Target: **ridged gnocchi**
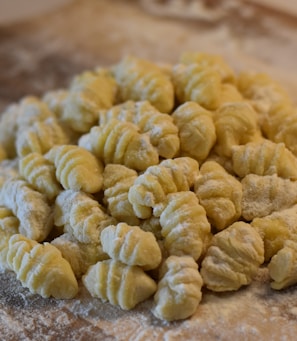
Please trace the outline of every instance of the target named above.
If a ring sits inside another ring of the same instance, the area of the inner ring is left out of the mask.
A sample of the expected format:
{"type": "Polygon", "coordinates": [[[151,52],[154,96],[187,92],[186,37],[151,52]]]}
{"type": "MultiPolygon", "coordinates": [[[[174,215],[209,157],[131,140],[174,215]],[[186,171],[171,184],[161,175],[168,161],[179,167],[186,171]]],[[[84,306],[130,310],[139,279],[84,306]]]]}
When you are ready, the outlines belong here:
{"type": "Polygon", "coordinates": [[[254,174],[250,174],[242,179],[242,217],[247,220],[250,221],[257,217],[262,217],[267,216],[273,212],[288,208],[297,203],[297,182],[287,179],[279,178],[276,174],[272,175],[261,176],[254,174]]]}
{"type": "Polygon", "coordinates": [[[210,68],[214,69],[218,73],[219,73],[224,84],[233,83],[235,82],[235,74],[232,69],[220,55],[201,52],[190,52],[188,51],[183,53],[180,57],[180,62],[186,65],[195,63],[199,64],[205,68],[210,68]]]}
{"type": "Polygon", "coordinates": [[[92,126],[96,124],[98,119],[98,110],[110,108],[114,103],[117,90],[117,85],[113,77],[109,71],[104,69],[98,69],[96,72],[86,71],[81,74],[76,76],[71,83],[69,91],[64,101],[61,119],[65,122],[75,131],[82,133],[88,132],[92,126]]]}
{"type": "Polygon", "coordinates": [[[212,225],[218,230],[222,230],[236,221],[240,218],[242,210],[242,198],[243,192],[241,182],[231,175],[220,165],[214,161],[206,161],[200,168],[200,174],[195,183],[194,191],[199,199],[199,202],[206,211],[207,216],[212,225]]]}
{"type": "Polygon", "coordinates": [[[56,178],[55,173],[55,168],[53,164],[49,161],[42,155],[35,152],[33,152],[19,159],[19,173],[33,188],[46,196],[48,200],[52,200],[59,194],[62,189],[62,187],[56,178]]]}
{"type": "Polygon", "coordinates": [[[210,224],[208,222],[204,208],[200,205],[196,196],[193,192],[189,191],[168,194],[165,203],[164,201],[162,212],[160,216],[161,233],[164,238],[164,246],[170,255],[182,256],[187,255],[192,257],[197,260],[204,254],[212,237],[210,224]]]}
{"type": "Polygon", "coordinates": [[[171,116],[160,112],[147,101],[142,101],[136,102],[132,101],[128,101],[124,103],[117,105],[106,111],[99,111],[99,125],[106,124],[109,120],[114,119],[122,121],[131,122],[138,126],[141,133],[147,133],[153,146],[157,149],[159,156],[166,158],[171,158],[176,156],[179,150],[180,143],[178,135],[178,129],[174,123],[171,116]]]}
{"type": "Polygon", "coordinates": [[[232,164],[234,172],[241,178],[242,178],[251,173],[259,175],[270,175],[277,174],[279,177],[286,178],[293,180],[297,180],[297,158],[287,149],[283,143],[277,144],[271,141],[263,139],[265,140],[258,142],[251,142],[241,146],[233,146],[232,151],[232,164]]]}
{"type": "Polygon", "coordinates": [[[152,165],[158,164],[159,160],[159,156],[157,151],[151,143],[148,135],[140,133],[137,126],[130,122],[124,122],[114,119],[105,124],[100,126],[95,126],[91,128],[90,133],[82,136],[79,142],[79,145],[91,151],[95,156],[106,164],[110,163],[121,164],[138,171],[142,171],[152,165]]]}
{"type": "Polygon", "coordinates": [[[82,279],[84,285],[92,296],[99,298],[104,301],[108,301],[113,305],[119,305],[124,310],[129,310],[135,307],[139,303],[150,297],[155,293],[157,286],[154,280],[150,277],[139,267],[126,265],[116,260],[110,260],[100,261],[94,265],[90,266],[87,272],[82,279]]]}
{"type": "Polygon", "coordinates": [[[272,280],[271,284],[271,288],[276,290],[280,290],[288,287],[297,283],[297,244],[296,240],[287,240],[284,244],[283,248],[278,251],[272,258],[268,266],[269,274],[272,280]]]}
{"type": "Polygon", "coordinates": [[[3,206],[0,206],[0,270],[7,270],[11,269],[7,262],[7,257],[9,240],[12,235],[19,233],[19,221],[14,215],[11,210],[3,206]]]}
{"type": "Polygon", "coordinates": [[[173,66],[172,73],[172,79],[174,86],[177,99],[179,103],[183,103],[189,101],[197,102],[199,104],[203,107],[209,110],[214,110],[218,108],[220,102],[221,86],[222,79],[219,73],[214,69],[210,67],[204,67],[203,65],[196,63],[186,65],[184,64],[177,64],[173,66]]]}
{"type": "Polygon", "coordinates": [[[297,232],[297,205],[290,207],[290,208],[275,212],[267,216],[259,218],[254,218],[251,224],[259,233],[264,241],[265,261],[268,261],[283,247],[286,240],[293,240],[297,232]]]}
{"type": "Polygon", "coordinates": [[[47,105],[41,100],[35,96],[25,96],[19,103],[17,108],[18,112],[16,119],[17,126],[18,130],[18,133],[32,126],[36,122],[42,122],[55,117],[54,113],[50,111],[47,105]]]}
{"type": "Polygon", "coordinates": [[[173,113],[172,115],[174,122],[177,126],[179,131],[180,145],[180,149],[181,155],[191,157],[197,160],[200,164],[209,154],[216,141],[216,132],[214,123],[212,113],[202,107],[198,103],[192,102],[186,102],[178,107],[173,113]]]}
{"type": "Polygon", "coordinates": [[[140,221],[138,217],[134,213],[132,205],[128,199],[128,193],[130,188],[133,184],[138,175],[136,171],[122,165],[116,164],[109,164],[105,166],[103,174],[103,187],[104,195],[103,200],[107,208],[109,214],[113,217],[119,221],[125,222],[131,225],[138,225],[140,221]]]}
{"type": "Polygon", "coordinates": [[[243,71],[238,74],[236,82],[238,88],[245,98],[249,99],[255,108],[262,118],[266,116],[274,106],[283,103],[290,103],[291,101],[287,93],[279,83],[274,80],[268,75],[264,73],[259,73],[247,72],[243,71]]]}
{"type": "MultiPolygon", "coordinates": [[[[191,186],[193,186],[195,177],[198,175],[199,167],[197,161],[188,157],[164,160],[158,165],[150,167],[142,174],[138,176],[129,190],[128,198],[132,205],[135,213],[137,217],[144,219],[150,218],[154,210],[157,210],[157,205],[163,202],[166,198],[167,194],[176,192],[189,190],[191,186]]],[[[153,214],[156,215],[157,211],[153,214]]]]}
{"type": "Polygon", "coordinates": [[[94,243],[96,242],[88,243],[83,243],[79,241],[70,233],[66,232],[51,241],[52,245],[59,249],[64,259],[68,261],[71,267],[76,278],[81,278],[87,271],[90,266],[95,264],[99,261],[109,259],[109,256],[103,251],[100,243],[94,243]]]}
{"type": "Polygon", "coordinates": [[[201,276],[198,271],[198,265],[191,257],[185,256],[171,256],[166,259],[161,268],[160,273],[160,280],[158,284],[157,290],[154,296],[154,306],[152,312],[157,318],[168,321],[178,320],[187,318],[194,314],[201,300],[202,296],[201,290],[203,283],[201,276]]]}
{"type": "Polygon", "coordinates": [[[49,234],[53,226],[53,212],[45,196],[32,188],[28,182],[20,178],[10,178],[3,185],[0,192],[0,205],[5,206],[11,210],[15,216],[19,219],[20,223],[19,229],[20,233],[29,238],[38,241],[43,241],[49,234]]]}
{"type": "Polygon", "coordinates": [[[114,223],[115,221],[112,217],[108,216],[97,201],[84,192],[71,190],[65,190],[58,195],[55,202],[54,215],[54,221],[56,226],[64,226],[64,232],[72,233],[76,239],[82,243],[91,243],[100,244],[100,234],[103,228],[114,223]]]}
{"type": "Polygon", "coordinates": [[[211,243],[201,264],[201,268],[200,272],[205,286],[209,289],[217,292],[238,290],[241,286],[250,284],[259,267],[264,261],[264,245],[260,235],[253,227],[246,223],[238,221],[234,223],[227,228],[215,234],[211,241],[211,243]]]}
{"type": "Polygon", "coordinates": [[[133,266],[138,266],[147,271],[158,267],[161,262],[162,257],[160,248],[154,235],[150,232],[146,232],[137,226],[131,226],[124,223],[118,223],[120,224],[108,226],[102,230],[100,235],[103,251],[107,253],[111,258],[120,261],[125,264],[133,266]]]}
{"type": "Polygon", "coordinates": [[[7,257],[7,261],[11,269],[16,273],[17,279],[21,281],[22,285],[27,288],[33,293],[37,293],[43,297],[49,297],[51,296],[58,299],[69,299],[74,297],[78,291],[78,283],[69,264],[61,255],[60,251],[55,247],[48,243],[40,244],[19,234],[15,234],[9,239],[9,243],[7,257]]]}
{"type": "Polygon", "coordinates": [[[58,145],[63,145],[68,143],[69,141],[68,137],[63,130],[55,118],[50,118],[46,120],[41,122],[36,122],[31,126],[20,132],[16,140],[17,156],[21,157],[25,156],[33,152],[37,152],[41,154],[44,154],[50,150],[53,146],[58,145]]]}
{"type": "Polygon", "coordinates": [[[17,125],[17,118],[19,114],[19,108],[18,104],[12,104],[7,107],[5,111],[1,113],[0,118],[0,144],[3,148],[8,158],[12,158],[16,157],[16,149],[15,142],[17,135],[18,126],[17,125]]]}
{"type": "Polygon", "coordinates": [[[289,150],[297,157],[297,137],[297,107],[289,103],[281,103],[276,105],[270,110],[269,114],[264,117],[262,124],[262,128],[263,132],[267,138],[277,143],[284,143],[289,150]]]}
{"type": "Polygon", "coordinates": [[[220,155],[231,157],[232,151],[232,147],[238,145],[244,145],[247,143],[259,140],[261,136],[256,113],[250,105],[244,102],[234,102],[230,103],[227,103],[220,107],[214,116],[214,121],[217,139],[216,140],[215,151],[220,155]]]}
{"type": "Polygon", "coordinates": [[[169,76],[156,65],[146,60],[137,58],[132,56],[127,56],[114,66],[113,73],[119,87],[118,96],[120,101],[134,100],[135,101],[142,101],[147,100],[156,108],[161,112],[170,113],[174,105],[174,90],[169,76]]]}
{"type": "Polygon", "coordinates": [[[103,180],[103,164],[95,156],[85,149],[81,147],[73,145],[61,145],[52,147],[45,155],[45,158],[55,165],[56,177],[63,187],[64,189],[81,190],[90,193],[95,193],[101,191],[103,180]]]}

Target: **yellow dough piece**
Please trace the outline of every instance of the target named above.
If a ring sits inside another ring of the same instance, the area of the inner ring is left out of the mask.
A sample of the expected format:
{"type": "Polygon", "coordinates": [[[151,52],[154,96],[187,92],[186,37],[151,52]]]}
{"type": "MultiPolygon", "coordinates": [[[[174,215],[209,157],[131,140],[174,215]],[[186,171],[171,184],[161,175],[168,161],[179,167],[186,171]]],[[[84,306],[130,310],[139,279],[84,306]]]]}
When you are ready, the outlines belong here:
{"type": "Polygon", "coordinates": [[[179,256],[189,255],[196,260],[198,260],[208,247],[210,240],[212,236],[211,232],[211,228],[206,216],[204,208],[200,205],[196,196],[193,192],[189,191],[168,194],[166,202],[164,203],[162,212],[160,216],[161,233],[164,238],[164,245],[169,254],[179,256]]]}
{"type": "Polygon", "coordinates": [[[19,176],[18,167],[18,159],[16,158],[14,159],[6,159],[1,162],[0,163],[0,192],[3,185],[6,181],[7,180],[19,176]]]}
{"type": "Polygon", "coordinates": [[[110,258],[105,252],[103,252],[101,244],[93,242],[91,243],[82,243],[77,240],[71,233],[65,233],[51,241],[51,244],[55,246],[58,250],[59,249],[64,259],[68,261],[76,277],[77,278],[81,278],[87,271],[90,266],[95,264],[100,261],[110,258]]]}
{"type": "Polygon", "coordinates": [[[172,73],[172,78],[178,103],[183,103],[189,101],[197,102],[199,104],[203,107],[209,110],[214,110],[218,108],[220,102],[221,90],[221,84],[222,80],[220,74],[216,70],[211,67],[205,67],[200,64],[195,63],[187,65],[181,64],[177,64],[173,66],[172,73]]]}
{"type": "Polygon", "coordinates": [[[145,271],[157,268],[161,262],[162,257],[160,248],[154,235],[150,232],[146,232],[137,226],[131,226],[125,223],[120,223],[116,225],[110,225],[103,229],[100,236],[103,250],[113,259],[118,260],[125,264],[133,266],[136,265],[144,269],[145,271]]]}
{"type": "Polygon", "coordinates": [[[274,108],[270,110],[269,115],[266,115],[262,123],[262,129],[267,138],[277,143],[283,142],[290,151],[297,157],[297,107],[289,103],[285,102],[274,106],[274,108]]]}
{"type": "Polygon", "coordinates": [[[243,145],[247,143],[259,140],[261,135],[257,119],[257,114],[249,104],[244,102],[233,102],[231,103],[227,103],[220,107],[214,116],[214,121],[217,139],[216,141],[215,150],[219,155],[230,157],[232,152],[232,147],[238,145],[243,145]]]}
{"type": "Polygon", "coordinates": [[[269,274],[272,280],[271,284],[271,288],[278,290],[284,289],[297,283],[297,244],[296,240],[292,241],[293,240],[288,240],[284,242],[284,247],[277,252],[272,258],[268,266],[269,274]]]}
{"type": "Polygon", "coordinates": [[[185,319],[189,317],[195,313],[202,297],[201,289],[203,282],[198,270],[198,265],[191,257],[185,256],[178,257],[176,256],[171,256],[166,259],[161,268],[160,275],[160,280],[158,284],[157,290],[154,296],[154,307],[152,311],[156,317],[163,320],[170,321],[185,319]]]}
{"type": "Polygon", "coordinates": [[[53,164],[49,161],[42,155],[38,153],[30,153],[24,157],[19,159],[19,172],[22,177],[31,184],[33,188],[46,196],[49,200],[53,200],[59,193],[62,189],[61,185],[57,180],[55,174],[55,168],[53,164]]]}
{"type": "Polygon", "coordinates": [[[220,165],[214,161],[206,161],[200,168],[200,175],[197,179],[194,189],[200,203],[206,211],[207,216],[212,225],[218,230],[222,230],[239,219],[241,215],[242,195],[242,185],[236,178],[231,175],[220,165]]]}
{"type": "Polygon", "coordinates": [[[270,111],[273,107],[281,103],[290,103],[291,101],[287,93],[279,83],[274,80],[268,75],[264,73],[259,73],[247,72],[243,71],[245,72],[240,72],[237,78],[237,86],[239,90],[245,98],[249,99],[256,110],[260,114],[261,118],[265,117],[270,111]]]}
{"type": "Polygon", "coordinates": [[[125,222],[131,225],[139,225],[139,218],[135,214],[133,210],[132,204],[128,201],[128,193],[130,188],[133,184],[138,175],[136,171],[125,166],[117,164],[109,164],[104,168],[103,177],[103,185],[104,195],[103,200],[106,205],[108,212],[111,216],[115,218],[119,221],[125,222]]]}
{"type": "Polygon", "coordinates": [[[147,101],[142,101],[136,102],[132,101],[128,101],[113,107],[107,111],[99,111],[99,124],[101,125],[105,124],[112,119],[116,119],[122,121],[131,122],[138,126],[140,133],[147,133],[153,146],[157,149],[158,153],[161,157],[168,158],[175,157],[179,150],[180,143],[178,135],[178,129],[174,123],[171,116],[160,112],[147,101]]]}
{"type": "Polygon", "coordinates": [[[254,218],[251,224],[260,234],[264,242],[265,257],[265,261],[269,261],[284,245],[285,241],[294,239],[297,232],[297,205],[295,205],[290,208],[275,212],[267,216],[260,218],[254,218]]]}
{"type": "Polygon", "coordinates": [[[114,103],[117,90],[117,86],[112,74],[107,70],[101,69],[96,72],[86,71],[74,78],[70,86],[69,92],[64,102],[61,119],[69,125],[74,130],[81,133],[85,133],[89,131],[91,127],[97,123],[98,117],[98,110],[110,108],[114,103]]]}
{"type": "Polygon", "coordinates": [[[200,272],[206,287],[211,290],[219,292],[226,291],[233,291],[239,289],[241,286],[250,284],[259,267],[264,261],[264,245],[260,235],[252,226],[244,222],[236,222],[213,236],[211,243],[203,260],[200,272]]]}
{"type": "Polygon", "coordinates": [[[242,199],[242,215],[244,219],[249,221],[257,217],[263,217],[267,216],[273,212],[288,208],[297,203],[297,182],[281,178],[274,174],[274,175],[261,176],[254,174],[248,174],[242,181],[242,188],[243,192],[242,199]]]}
{"type": "Polygon", "coordinates": [[[45,121],[50,118],[55,118],[54,112],[51,112],[46,103],[45,103],[38,98],[34,96],[26,96],[19,102],[18,109],[19,113],[16,117],[17,122],[18,132],[19,133],[26,129],[30,127],[36,122],[41,122],[45,121]]]}
{"type": "Polygon", "coordinates": [[[192,102],[186,102],[178,107],[173,113],[172,115],[174,122],[177,126],[179,131],[181,155],[191,157],[195,159],[199,162],[202,162],[208,155],[215,143],[216,139],[216,135],[215,126],[213,120],[212,113],[202,107],[198,103],[192,102]]]}
{"type": "Polygon", "coordinates": [[[102,188],[103,178],[103,165],[92,153],[81,147],[73,145],[61,145],[52,147],[44,157],[54,164],[56,169],[56,177],[63,187],[64,189],[81,190],[90,193],[96,193],[102,188]]]}
{"type": "Polygon", "coordinates": [[[103,228],[114,223],[114,219],[106,214],[98,202],[84,192],[71,190],[65,190],[58,195],[55,202],[54,215],[54,221],[56,226],[64,226],[64,231],[73,234],[78,241],[85,243],[94,243],[98,244],[100,241],[100,234],[103,228]]]}
{"type": "Polygon", "coordinates": [[[6,151],[2,145],[0,143],[0,163],[7,158],[7,154],[6,151]]]}
{"type": "Polygon", "coordinates": [[[20,225],[19,229],[20,233],[29,238],[38,241],[43,241],[48,235],[52,228],[53,224],[52,210],[47,201],[45,196],[32,188],[28,182],[20,178],[11,178],[3,184],[0,194],[0,205],[8,207],[20,221],[20,225]]]}
{"type": "Polygon", "coordinates": [[[239,102],[244,101],[244,99],[242,95],[234,84],[228,83],[223,83],[221,86],[221,94],[219,108],[225,104],[228,103],[239,102]]]}
{"type": "Polygon", "coordinates": [[[241,146],[234,146],[232,149],[232,163],[234,172],[241,178],[242,178],[249,174],[266,175],[271,175],[275,174],[283,178],[287,178],[293,180],[297,180],[297,158],[287,149],[283,143],[277,144],[268,140],[264,140],[259,142],[251,142],[241,146]]]}
{"type": "Polygon", "coordinates": [[[146,60],[137,58],[132,56],[127,56],[121,60],[118,64],[113,67],[113,72],[119,88],[119,100],[122,102],[129,100],[140,101],[149,101],[158,111],[165,113],[170,113],[174,105],[174,90],[169,76],[164,72],[157,65],[146,60]]]}
{"type": "Polygon", "coordinates": [[[16,157],[16,150],[15,141],[18,133],[17,118],[19,114],[19,105],[15,104],[10,104],[5,110],[5,111],[0,114],[0,144],[4,149],[7,157],[12,158],[16,157]]]}
{"type": "Polygon", "coordinates": [[[222,56],[214,54],[199,52],[193,52],[187,51],[182,54],[180,58],[180,62],[184,64],[192,64],[194,63],[199,64],[205,68],[211,68],[215,70],[220,75],[223,82],[230,83],[235,83],[235,76],[234,72],[229,65],[225,61],[222,56]]]}
{"type": "Polygon", "coordinates": [[[0,206],[0,270],[9,270],[10,268],[9,264],[7,262],[7,257],[9,240],[12,235],[15,234],[19,233],[19,221],[14,215],[11,210],[3,206],[0,206]]]}
{"type": "Polygon", "coordinates": [[[59,89],[55,90],[48,91],[43,95],[42,100],[42,101],[47,104],[48,108],[53,112],[58,119],[61,119],[63,111],[64,103],[68,95],[69,91],[68,89],[59,89]]]}
{"type": "Polygon", "coordinates": [[[97,263],[94,265],[90,266],[87,272],[83,277],[83,283],[91,295],[91,296],[99,298],[104,301],[108,301],[113,305],[118,305],[125,310],[129,310],[135,307],[139,303],[147,299],[155,293],[157,286],[153,279],[146,274],[140,267],[126,265],[116,260],[106,260],[97,263]]]}
{"type": "Polygon", "coordinates": [[[101,126],[95,126],[91,128],[90,133],[83,136],[79,141],[79,145],[89,150],[98,158],[106,164],[112,163],[117,164],[121,164],[138,171],[142,171],[149,167],[158,163],[159,159],[158,153],[151,143],[147,134],[140,134],[137,126],[130,122],[124,122],[113,119],[101,126]]]}
{"type": "MultiPolygon", "coordinates": [[[[128,198],[132,205],[135,213],[137,217],[144,219],[150,218],[153,212],[153,209],[157,209],[157,205],[163,202],[166,198],[167,194],[176,192],[189,190],[191,186],[193,186],[195,179],[198,174],[198,162],[191,158],[187,157],[182,157],[180,158],[164,160],[158,165],[149,167],[143,174],[139,175],[130,189],[128,194],[128,198]]],[[[158,215],[158,213],[154,211],[154,215],[158,215]]]]}
{"type": "Polygon", "coordinates": [[[78,283],[69,264],[62,256],[59,250],[55,247],[48,243],[40,244],[17,233],[10,238],[9,243],[7,258],[8,263],[13,271],[16,273],[17,279],[21,281],[22,285],[30,290],[30,292],[38,294],[45,298],[52,296],[53,297],[59,299],[71,299],[78,293],[78,283]]]}
{"type": "Polygon", "coordinates": [[[37,152],[41,154],[45,154],[47,152],[55,145],[62,145],[68,143],[69,139],[55,118],[50,118],[46,120],[41,122],[36,122],[31,126],[20,132],[16,140],[17,156],[21,157],[25,156],[32,152],[37,152]]]}

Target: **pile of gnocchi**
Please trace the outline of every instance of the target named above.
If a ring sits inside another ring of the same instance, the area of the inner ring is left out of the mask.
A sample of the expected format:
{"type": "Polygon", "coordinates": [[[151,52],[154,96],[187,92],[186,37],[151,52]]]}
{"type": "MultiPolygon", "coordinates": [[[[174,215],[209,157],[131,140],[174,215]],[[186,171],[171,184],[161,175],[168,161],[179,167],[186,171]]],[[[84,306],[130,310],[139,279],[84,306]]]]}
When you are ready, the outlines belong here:
{"type": "Polygon", "coordinates": [[[185,52],[175,65],[157,64],[130,55],[108,68],[96,68],[75,76],[67,88],[47,92],[42,97],[28,96],[9,106],[0,116],[0,267],[4,270],[13,271],[23,286],[45,298],[70,299],[76,297],[81,282],[92,296],[127,310],[153,296],[152,313],[161,320],[171,321],[189,318],[194,314],[202,298],[204,288],[217,292],[233,291],[250,284],[261,265],[268,267],[272,288],[278,290],[297,284],[297,109],[285,90],[265,73],[235,72],[220,56],[197,52],[185,52]]]}

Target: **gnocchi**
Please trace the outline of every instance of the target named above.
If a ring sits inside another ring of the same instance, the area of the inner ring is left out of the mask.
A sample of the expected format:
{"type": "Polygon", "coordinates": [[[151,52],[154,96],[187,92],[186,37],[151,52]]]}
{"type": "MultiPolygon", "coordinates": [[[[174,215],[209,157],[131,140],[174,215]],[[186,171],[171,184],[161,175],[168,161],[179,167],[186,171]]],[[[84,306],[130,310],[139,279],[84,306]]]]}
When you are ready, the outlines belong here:
{"type": "Polygon", "coordinates": [[[159,156],[157,151],[151,143],[148,136],[140,133],[138,127],[134,124],[130,122],[124,122],[114,119],[105,124],[100,126],[93,126],[88,134],[82,136],[79,141],[79,145],[89,150],[99,159],[105,164],[112,163],[121,164],[141,172],[150,166],[157,164],[159,160],[159,156]]]}
{"type": "Polygon", "coordinates": [[[198,198],[200,203],[206,211],[207,216],[209,220],[216,229],[217,230],[221,230],[229,226],[240,218],[242,211],[242,201],[243,191],[241,183],[236,178],[231,175],[220,165],[214,161],[206,161],[200,168],[200,176],[196,179],[194,190],[198,198]]]}
{"type": "Polygon", "coordinates": [[[60,251],[55,247],[48,243],[40,244],[19,234],[14,234],[9,240],[7,257],[7,261],[10,267],[17,275],[17,279],[21,281],[22,285],[28,288],[33,293],[37,293],[44,297],[52,297],[60,299],[69,299],[74,297],[78,291],[78,283],[69,264],[61,255],[60,251]]]}
{"type": "Polygon", "coordinates": [[[130,226],[125,223],[118,223],[120,224],[108,226],[101,231],[100,237],[103,250],[112,258],[120,261],[125,264],[133,266],[136,265],[142,268],[146,271],[158,267],[161,261],[161,250],[154,236],[151,232],[145,232],[137,226],[130,226]]]}
{"type": "Polygon", "coordinates": [[[204,283],[207,288],[217,292],[226,291],[231,291],[239,289],[242,285],[247,285],[251,282],[259,267],[264,261],[264,244],[259,233],[253,227],[246,223],[238,221],[234,223],[227,228],[215,234],[211,241],[211,243],[202,262],[200,272],[204,283]]]}
{"type": "Polygon", "coordinates": [[[156,108],[161,112],[170,113],[174,105],[174,89],[169,76],[156,65],[146,60],[137,58],[132,56],[128,56],[124,58],[117,64],[113,68],[113,73],[118,85],[118,96],[122,102],[129,100],[140,101],[147,100],[156,108]]]}
{"type": "Polygon", "coordinates": [[[152,210],[156,210],[154,214],[157,214],[157,205],[163,202],[166,198],[166,194],[182,191],[188,191],[194,182],[194,180],[198,173],[198,164],[195,160],[188,157],[184,157],[183,158],[169,159],[163,161],[158,165],[150,167],[142,174],[138,176],[129,190],[128,198],[132,205],[135,213],[140,218],[145,219],[150,218],[152,214],[152,210]]]}
{"type": "Polygon", "coordinates": [[[153,279],[148,275],[139,266],[131,266],[124,264],[119,261],[110,259],[99,262],[89,267],[87,272],[82,279],[84,285],[93,297],[97,297],[104,301],[108,301],[113,305],[118,305],[125,310],[129,310],[135,307],[139,303],[150,297],[155,293],[157,285],[153,279]]]}
{"type": "Polygon", "coordinates": [[[23,286],[44,297],[75,298],[78,292],[78,280],[91,295],[126,310],[134,308],[140,302],[154,296],[152,315],[167,322],[191,317],[199,307],[204,287],[215,292],[233,291],[250,284],[262,265],[268,269],[272,288],[278,290],[297,283],[296,260],[297,202],[296,114],[296,106],[279,84],[263,74],[235,73],[221,57],[205,53],[185,52],[175,64],[157,64],[132,56],[125,57],[118,63],[108,68],[97,67],[78,74],[66,88],[46,92],[42,97],[27,96],[7,108],[0,119],[0,270],[13,270],[23,286]]]}
{"type": "Polygon", "coordinates": [[[195,159],[199,162],[203,162],[209,154],[216,141],[216,133],[214,124],[212,114],[197,103],[193,102],[186,102],[178,107],[173,113],[172,115],[174,122],[177,126],[179,131],[180,145],[180,150],[182,155],[191,157],[195,159]]]}
{"type": "Polygon", "coordinates": [[[212,236],[209,222],[208,222],[204,208],[200,205],[195,194],[190,191],[183,191],[185,192],[172,193],[168,194],[167,199],[164,204],[160,217],[161,233],[164,238],[164,246],[170,255],[182,256],[189,255],[197,261],[207,248],[212,236]]]}
{"type": "Polygon", "coordinates": [[[64,189],[82,190],[88,193],[96,193],[102,188],[103,178],[103,165],[93,154],[81,147],[72,145],[53,146],[44,157],[53,164],[54,163],[56,176],[64,189]]]}
{"type": "Polygon", "coordinates": [[[138,126],[141,133],[147,133],[153,146],[157,149],[158,153],[161,157],[168,158],[175,157],[179,150],[180,143],[178,135],[178,129],[174,123],[171,116],[160,112],[147,101],[142,101],[136,102],[132,101],[128,101],[124,103],[117,105],[106,111],[99,111],[99,124],[101,125],[106,124],[109,120],[114,119],[122,121],[131,122],[138,126]]]}
{"type": "Polygon", "coordinates": [[[198,265],[190,256],[170,256],[165,261],[161,268],[160,275],[160,280],[158,284],[157,290],[154,296],[154,301],[155,305],[152,311],[155,316],[163,320],[170,321],[178,320],[187,318],[194,314],[201,300],[202,296],[201,290],[203,283],[201,276],[198,271],[198,265]]]}

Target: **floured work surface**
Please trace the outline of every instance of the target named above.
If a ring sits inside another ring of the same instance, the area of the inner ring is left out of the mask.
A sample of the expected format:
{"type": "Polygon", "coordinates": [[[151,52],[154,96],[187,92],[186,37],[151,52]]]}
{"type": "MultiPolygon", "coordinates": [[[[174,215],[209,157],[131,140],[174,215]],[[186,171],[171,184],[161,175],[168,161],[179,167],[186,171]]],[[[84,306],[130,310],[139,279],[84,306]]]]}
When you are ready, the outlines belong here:
{"type": "MultiPolygon", "coordinates": [[[[167,62],[175,61],[182,51],[191,49],[220,53],[236,68],[255,69],[267,72],[281,81],[290,89],[294,89],[297,71],[292,59],[297,49],[293,39],[296,27],[292,18],[274,15],[263,21],[252,20],[251,13],[246,13],[241,25],[231,15],[226,23],[214,22],[211,28],[208,23],[166,20],[146,14],[136,2],[116,2],[117,6],[110,5],[108,1],[82,1],[49,15],[13,27],[1,28],[0,60],[1,74],[0,102],[1,108],[27,94],[41,94],[47,90],[66,85],[71,77],[82,70],[95,65],[107,65],[117,61],[122,55],[129,53],[155,60],[167,62]],[[272,27],[278,23],[282,29],[275,32],[272,27]],[[135,27],[143,27],[138,32],[135,27]]],[[[249,286],[234,293],[220,294],[204,292],[202,301],[196,313],[188,320],[169,324],[160,322],[150,312],[152,301],[144,302],[132,311],[127,312],[93,298],[81,287],[78,298],[67,301],[59,301],[52,299],[43,299],[23,289],[12,273],[1,274],[0,306],[0,335],[3,340],[30,340],[40,338],[51,340],[87,340],[196,340],[203,337],[209,340],[227,340],[234,338],[245,340],[292,340],[297,331],[296,322],[297,315],[296,288],[292,287],[277,293],[270,289],[267,269],[261,269],[255,281],[249,286]]],[[[258,19],[261,12],[254,12],[258,19]]]]}

